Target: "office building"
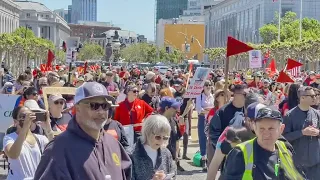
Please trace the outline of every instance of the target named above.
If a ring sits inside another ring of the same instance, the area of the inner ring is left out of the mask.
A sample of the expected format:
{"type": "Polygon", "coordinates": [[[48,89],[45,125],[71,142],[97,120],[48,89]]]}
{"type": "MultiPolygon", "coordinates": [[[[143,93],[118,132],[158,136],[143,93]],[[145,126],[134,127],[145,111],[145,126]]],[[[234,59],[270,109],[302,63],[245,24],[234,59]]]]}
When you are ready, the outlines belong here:
{"type": "Polygon", "coordinates": [[[182,51],[187,59],[191,58],[195,58],[199,60],[203,60],[203,51],[205,38],[205,34],[204,17],[202,16],[180,16],[179,18],[171,19],[160,19],[157,25],[157,35],[156,42],[157,46],[161,48],[165,48],[168,52],[172,52],[173,49],[178,49],[182,51]]]}
{"type": "Polygon", "coordinates": [[[68,12],[70,11],[63,9],[56,9],[58,10],[54,10],[54,12],[61,16],[65,21],[69,23],[68,21],[69,17],[69,13],[68,12]]]}
{"type": "MultiPolygon", "coordinates": [[[[224,0],[217,4],[209,7],[204,11],[206,28],[206,41],[205,43],[207,48],[220,47],[225,47],[226,45],[227,36],[230,35],[242,41],[257,43],[261,42],[261,38],[259,34],[259,28],[268,23],[273,21],[275,12],[277,12],[279,7],[279,0],[274,2],[270,0],[224,0]]],[[[320,0],[309,0],[307,1],[303,1],[303,17],[308,17],[320,20],[320,0]]],[[[300,10],[300,0],[282,0],[282,16],[288,11],[296,12],[299,18],[300,10]]]]}
{"type": "Polygon", "coordinates": [[[70,23],[71,23],[71,18],[72,20],[71,16],[72,18],[72,5],[68,5],[68,18],[67,22],[70,23]]]}
{"type": "Polygon", "coordinates": [[[114,27],[111,23],[105,22],[95,22],[81,21],[77,21],[80,23],[76,24],[69,24],[69,25],[71,29],[71,36],[78,37],[80,37],[80,39],[82,42],[90,40],[92,38],[105,38],[105,34],[104,36],[103,33],[110,30],[118,30],[122,29],[118,27],[114,27]]]}
{"type": "Polygon", "coordinates": [[[47,39],[53,42],[57,48],[61,47],[63,41],[65,41],[69,37],[71,32],[70,28],[65,20],[57,14],[52,11],[45,6],[41,3],[29,1],[15,1],[16,4],[21,7],[20,18],[20,26],[29,28],[33,31],[36,37],[47,39]]]}
{"type": "Polygon", "coordinates": [[[76,24],[79,22],[77,21],[97,21],[97,0],[72,0],[72,4],[71,19],[71,23],[76,24]]]}
{"type": "Polygon", "coordinates": [[[188,5],[187,10],[184,10],[183,15],[186,16],[198,16],[202,15],[202,11],[201,0],[188,0],[188,5]]]}
{"type": "Polygon", "coordinates": [[[14,31],[15,29],[19,27],[19,19],[20,7],[11,0],[1,0],[0,3],[0,34],[3,33],[10,33],[14,31]]]}
{"type": "Polygon", "coordinates": [[[137,42],[140,43],[147,43],[148,42],[147,38],[143,35],[139,35],[138,33],[137,38],[137,42]]]}
{"type": "Polygon", "coordinates": [[[183,11],[187,9],[188,5],[188,0],[156,0],[156,11],[155,13],[156,23],[158,23],[159,19],[164,19],[177,18],[181,15],[183,15],[183,11]]]}

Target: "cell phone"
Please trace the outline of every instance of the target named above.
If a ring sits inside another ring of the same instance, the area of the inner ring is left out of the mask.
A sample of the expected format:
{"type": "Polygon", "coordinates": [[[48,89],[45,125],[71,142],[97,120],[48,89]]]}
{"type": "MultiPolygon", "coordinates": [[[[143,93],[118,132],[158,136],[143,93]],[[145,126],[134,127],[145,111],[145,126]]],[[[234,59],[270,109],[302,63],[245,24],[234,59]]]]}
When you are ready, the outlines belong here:
{"type": "Polygon", "coordinates": [[[169,174],[168,173],[164,179],[165,180],[170,180],[176,175],[173,173],[169,174]]]}
{"type": "Polygon", "coordinates": [[[36,120],[34,121],[43,121],[41,122],[46,121],[47,117],[46,116],[46,112],[34,112],[36,117],[36,120]]]}

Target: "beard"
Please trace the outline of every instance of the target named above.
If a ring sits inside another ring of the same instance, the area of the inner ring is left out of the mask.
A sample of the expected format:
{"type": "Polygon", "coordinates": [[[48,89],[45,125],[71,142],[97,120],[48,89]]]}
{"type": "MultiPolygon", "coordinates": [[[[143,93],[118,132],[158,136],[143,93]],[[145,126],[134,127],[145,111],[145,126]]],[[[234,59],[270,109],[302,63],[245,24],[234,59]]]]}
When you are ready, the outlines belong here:
{"type": "Polygon", "coordinates": [[[107,121],[107,120],[106,118],[103,122],[99,122],[94,120],[87,120],[83,122],[85,126],[86,126],[91,129],[93,129],[99,131],[103,128],[107,121]]]}

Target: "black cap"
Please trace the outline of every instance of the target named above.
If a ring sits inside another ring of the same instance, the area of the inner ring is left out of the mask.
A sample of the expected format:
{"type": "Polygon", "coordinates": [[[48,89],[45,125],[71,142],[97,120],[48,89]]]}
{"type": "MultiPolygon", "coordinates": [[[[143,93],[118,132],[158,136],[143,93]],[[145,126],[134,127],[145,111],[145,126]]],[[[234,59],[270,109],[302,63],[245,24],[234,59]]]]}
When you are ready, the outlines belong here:
{"type": "Polygon", "coordinates": [[[254,119],[254,121],[258,121],[262,119],[270,119],[277,120],[281,122],[283,122],[282,116],[280,112],[278,110],[274,110],[268,107],[264,107],[264,108],[259,109],[258,113],[257,111],[256,119],[254,119]]]}

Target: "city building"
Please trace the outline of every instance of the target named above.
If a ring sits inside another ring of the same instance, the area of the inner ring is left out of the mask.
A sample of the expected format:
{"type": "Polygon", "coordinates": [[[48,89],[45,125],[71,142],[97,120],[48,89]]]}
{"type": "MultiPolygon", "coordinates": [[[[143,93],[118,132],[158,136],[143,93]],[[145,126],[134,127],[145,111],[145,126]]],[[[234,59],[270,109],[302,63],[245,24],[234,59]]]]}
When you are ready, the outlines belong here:
{"type": "Polygon", "coordinates": [[[72,4],[71,19],[71,23],[76,24],[79,22],[77,21],[97,21],[97,0],[72,0],[72,4]]]}
{"type": "MultiPolygon", "coordinates": [[[[206,39],[205,44],[207,48],[218,47],[225,47],[227,36],[230,35],[242,41],[247,42],[259,43],[261,40],[259,33],[259,28],[268,23],[273,21],[275,12],[278,12],[280,0],[274,2],[270,0],[224,0],[217,4],[210,6],[204,11],[206,28],[206,39]]],[[[303,17],[308,17],[320,20],[320,1],[316,0],[311,0],[309,1],[303,1],[303,17]]],[[[296,12],[299,18],[300,10],[300,1],[282,0],[282,16],[288,11],[296,12]]]]}
{"type": "Polygon", "coordinates": [[[0,34],[3,33],[10,33],[14,31],[15,29],[19,27],[19,19],[20,7],[11,0],[1,0],[0,3],[0,34]]]}
{"type": "Polygon", "coordinates": [[[61,16],[67,23],[69,23],[68,18],[69,20],[69,11],[64,9],[56,9],[58,10],[54,10],[54,12],[61,16]]]}
{"type": "Polygon", "coordinates": [[[69,37],[71,32],[70,28],[65,20],[57,14],[52,11],[42,4],[43,3],[28,1],[15,1],[16,4],[21,7],[20,20],[20,26],[27,27],[33,31],[36,37],[38,37],[50,40],[54,43],[57,48],[61,46],[63,41],[64,41],[69,37]]]}
{"type": "Polygon", "coordinates": [[[137,35],[137,42],[140,43],[148,43],[148,42],[147,38],[143,35],[137,35]]]}
{"type": "Polygon", "coordinates": [[[71,36],[78,37],[80,37],[80,41],[84,42],[89,40],[92,38],[104,38],[105,40],[105,36],[103,33],[110,30],[120,30],[122,29],[118,27],[114,27],[111,23],[105,22],[93,22],[83,21],[79,21],[78,20],[79,24],[69,24],[69,25],[71,29],[71,36]]]}
{"type": "Polygon", "coordinates": [[[188,5],[188,0],[156,0],[156,14],[155,12],[156,23],[158,23],[159,19],[164,19],[177,18],[181,15],[183,15],[183,11],[187,9],[188,5]]]}
{"type": "Polygon", "coordinates": [[[198,16],[202,15],[202,9],[201,0],[188,0],[188,3],[187,10],[184,10],[183,13],[184,16],[198,16]]]}
{"type": "Polygon", "coordinates": [[[68,18],[67,22],[70,23],[71,23],[71,18],[72,20],[71,16],[72,18],[72,5],[68,5],[68,18]]]}
{"type": "Polygon", "coordinates": [[[156,43],[158,47],[165,48],[169,53],[174,49],[179,49],[185,53],[185,58],[189,59],[194,58],[199,60],[203,60],[203,54],[205,37],[205,33],[204,16],[180,16],[179,18],[169,19],[160,19],[157,25],[157,32],[156,43]]]}

